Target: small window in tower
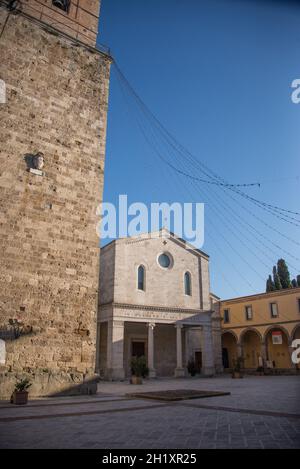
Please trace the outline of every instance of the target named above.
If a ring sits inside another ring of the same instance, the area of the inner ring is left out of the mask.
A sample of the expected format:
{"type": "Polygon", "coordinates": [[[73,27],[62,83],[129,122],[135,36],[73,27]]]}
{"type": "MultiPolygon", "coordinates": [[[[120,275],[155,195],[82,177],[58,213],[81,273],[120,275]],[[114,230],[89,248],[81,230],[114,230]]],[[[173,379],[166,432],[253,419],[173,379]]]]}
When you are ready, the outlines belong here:
{"type": "Polygon", "coordinates": [[[69,10],[70,4],[71,3],[70,0],[52,0],[52,4],[56,7],[66,12],[70,11],[69,10]]]}

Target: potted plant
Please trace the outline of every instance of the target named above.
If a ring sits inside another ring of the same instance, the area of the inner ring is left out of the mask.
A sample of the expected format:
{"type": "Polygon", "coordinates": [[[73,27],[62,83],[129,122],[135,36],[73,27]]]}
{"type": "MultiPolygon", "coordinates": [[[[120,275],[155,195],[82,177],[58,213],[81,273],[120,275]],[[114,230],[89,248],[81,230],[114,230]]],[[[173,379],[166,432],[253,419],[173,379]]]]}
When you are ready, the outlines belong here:
{"type": "Polygon", "coordinates": [[[238,379],[243,378],[242,370],[243,366],[244,359],[240,355],[234,362],[234,366],[232,372],[232,378],[234,379],[238,379]]]}
{"type": "Polygon", "coordinates": [[[189,373],[192,377],[196,375],[197,370],[195,362],[193,359],[188,360],[187,369],[189,373]]]}
{"type": "Polygon", "coordinates": [[[12,403],[18,405],[23,405],[27,404],[28,400],[28,394],[29,394],[27,390],[31,385],[29,379],[25,378],[26,379],[21,379],[16,383],[14,391],[12,395],[12,403]]]}
{"type": "Polygon", "coordinates": [[[149,371],[146,363],[146,359],[144,355],[140,357],[133,357],[131,361],[131,374],[132,372],[131,380],[131,384],[142,384],[142,378],[144,378],[148,375],[149,371]]]}

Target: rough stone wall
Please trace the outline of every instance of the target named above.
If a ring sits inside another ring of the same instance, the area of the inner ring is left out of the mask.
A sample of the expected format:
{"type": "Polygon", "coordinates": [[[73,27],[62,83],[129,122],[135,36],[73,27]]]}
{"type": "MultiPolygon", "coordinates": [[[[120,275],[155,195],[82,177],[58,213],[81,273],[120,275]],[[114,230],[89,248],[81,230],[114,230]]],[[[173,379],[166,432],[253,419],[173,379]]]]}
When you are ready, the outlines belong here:
{"type": "Polygon", "coordinates": [[[110,303],[114,301],[114,294],[115,272],[115,248],[116,244],[113,242],[104,249],[101,250],[100,280],[100,290],[101,294],[99,297],[101,304],[105,304],[110,303]]]}
{"type": "Polygon", "coordinates": [[[96,42],[98,28],[100,4],[101,0],[71,0],[68,12],[66,12],[59,8],[53,5],[52,0],[20,0],[17,8],[21,10],[22,12],[54,27],[60,31],[69,35],[89,45],[94,46],[96,42]]]}
{"type": "MultiPolygon", "coordinates": [[[[97,295],[98,291],[99,241],[96,232],[96,209],[102,197],[105,143],[110,61],[107,57],[73,45],[64,38],[51,34],[20,15],[11,15],[1,38],[0,78],[5,81],[7,89],[7,104],[0,104],[0,207],[0,337],[6,342],[6,362],[1,365],[0,396],[9,395],[16,377],[28,372],[34,382],[30,394],[48,394],[64,388],[72,388],[94,372],[95,358],[97,295]],[[24,156],[39,151],[45,154],[44,176],[29,173],[24,156]]],[[[0,8],[0,25],[4,23],[8,11],[0,8]]]]}

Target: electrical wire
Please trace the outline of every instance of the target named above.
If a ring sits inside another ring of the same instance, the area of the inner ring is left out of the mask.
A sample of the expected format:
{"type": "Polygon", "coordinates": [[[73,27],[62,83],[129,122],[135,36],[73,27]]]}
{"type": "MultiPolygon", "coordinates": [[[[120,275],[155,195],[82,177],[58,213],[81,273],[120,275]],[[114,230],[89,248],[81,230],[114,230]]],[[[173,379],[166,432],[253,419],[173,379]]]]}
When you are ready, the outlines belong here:
{"type": "MultiPolygon", "coordinates": [[[[122,80],[120,80],[120,77],[118,77],[121,84],[121,90],[123,88],[122,85],[124,85],[124,80],[122,84],[122,80]]],[[[146,141],[147,139],[149,144],[149,140],[147,136],[146,136],[144,131],[143,132],[144,138],[146,138],[146,141]]],[[[276,247],[282,250],[283,249],[279,246],[273,243],[275,246],[276,247]]],[[[224,190],[224,186],[226,186],[222,183],[221,185],[220,183],[219,186],[222,186],[224,190]]],[[[159,156],[161,157],[163,155],[160,154],[159,156]]],[[[262,243],[260,239],[259,241],[262,243]]],[[[289,254],[290,256],[290,253],[286,252],[289,254]]],[[[194,179],[196,180],[199,178],[195,179],[197,178],[194,179]]],[[[226,242],[228,241],[226,240],[225,240],[226,242]]],[[[218,185],[218,184],[214,184],[217,185],[218,185]]],[[[260,232],[259,234],[261,235],[260,232]]],[[[297,257],[296,259],[298,260],[297,257]]],[[[244,242],[243,244],[245,244],[244,242]]],[[[125,86],[125,88],[126,88],[126,87],[125,86]]],[[[140,127],[140,124],[139,125],[140,127]]],[[[157,153],[157,150],[156,151],[157,153]]],[[[180,171],[181,171],[181,170],[180,169],[180,171]]],[[[182,172],[183,172],[183,171],[182,170],[182,172]]],[[[199,181],[198,180],[198,182],[199,182],[199,181]]],[[[204,182],[205,182],[205,181],[204,180],[204,182]]],[[[281,234],[281,233],[280,232],[280,234],[281,234]]],[[[258,239],[258,238],[257,237],[257,239],[258,239]]],[[[241,241],[241,240],[240,239],[240,241],[241,241]]],[[[263,244],[264,244],[264,243],[263,242],[263,244]]],[[[252,251],[252,253],[253,253],[253,252],[252,251]]],[[[293,255],[291,255],[291,256],[292,256],[293,255]]],[[[257,257],[257,256],[256,255],[256,257],[257,257]]],[[[265,263],[265,265],[266,265],[266,264],[265,263]]]]}
{"type": "MultiPolygon", "coordinates": [[[[214,181],[217,186],[219,181],[219,185],[226,186],[230,190],[232,190],[241,196],[263,208],[264,208],[274,215],[276,214],[274,212],[282,213],[280,214],[287,213],[292,214],[300,216],[300,213],[273,205],[272,204],[268,204],[252,197],[236,188],[237,186],[241,186],[242,184],[235,185],[227,183],[224,179],[217,175],[205,165],[194,157],[181,145],[177,141],[165,128],[161,123],[153,114],[137,94],[128,81],[120,69],[117,63],[115,62],[115,67],[118,74],[123,82],[128,88],[137,102],[148,116],[148,118],[152,120],[161,131],[166,139],[167,138],[178,145],[179,149],[183,149],[189,157],[191,161],[199,167],[199,164],[201,172],[205,174],[210,180],[214,181]]],[[[257,184],[259,183],[251,183],[251,185],[257,184]]],[[[296,219],[298,223],[300,220],[296,219]]]]}

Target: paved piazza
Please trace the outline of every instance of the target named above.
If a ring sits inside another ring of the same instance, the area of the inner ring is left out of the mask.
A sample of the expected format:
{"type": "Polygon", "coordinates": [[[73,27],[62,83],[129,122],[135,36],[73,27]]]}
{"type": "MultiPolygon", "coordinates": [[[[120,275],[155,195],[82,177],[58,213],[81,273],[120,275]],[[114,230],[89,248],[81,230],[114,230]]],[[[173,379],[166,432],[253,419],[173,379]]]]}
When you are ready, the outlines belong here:
{"type": "Polygon", "coordinates": [[[142,386],[135,386],[125,383],[100,383],[98,395],[67,398],[57,398],[34,400],[24,407],[17,407],[2,401],[0,407],[0,448],[141,448],[145,449],[160,448],[300,448],[300,376],[257,377],[248,376],[241,380],[232,380],[228,375],[216,378],[164,379],[148,381],[142,386]],[[206,398],[169,403],[125,398],[128,392],[140,392],[183,388],[201,390],[230,391],[230,396],[206,398]]]}

